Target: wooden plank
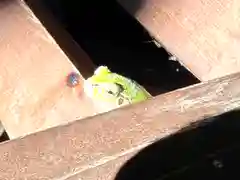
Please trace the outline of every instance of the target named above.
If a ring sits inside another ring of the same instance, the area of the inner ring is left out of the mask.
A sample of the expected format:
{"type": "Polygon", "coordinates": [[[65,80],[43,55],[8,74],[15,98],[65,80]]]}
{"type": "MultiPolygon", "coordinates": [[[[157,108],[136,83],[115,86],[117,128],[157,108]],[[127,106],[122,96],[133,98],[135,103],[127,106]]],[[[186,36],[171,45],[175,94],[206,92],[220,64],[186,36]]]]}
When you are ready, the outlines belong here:
{"type": "Polygon", "coordinates": [[[203,118],[209,117],[239,108],[240,102],[240,91],[239,87],[240,79],[240,73],[196,85],[161,95],[144,102],[122,108],[117,109],[113,111],[70,123],[68,125],[56,127],[1,144],[0,149],[0,179],[24,179],[28,180],[52,179],[71,180],[80,179],[84,180],[97,179],[107,180],[114,179],[115,174],[124,163],[137,152],[148,145],[157,140],[165,137],[181,129],[194,122],[199,122],[203,118]]]}
{"type": "Polygon", "coordinates": [[[150,0],[132,1],[118,0],[119,3],[139,21],[153,36],[157,41],[161,42],[168,51],[177,56],[185,67],[189,69],[192,73],[202,81],[208,80],[236,72],[240,71],[240,58],[239,47],[240,43],[239,39],[240,27],[239,25],[240,21],[239,15],[240,1],[234,0],[181,0],[150,0]]]}
{"type": "Polygon", "coordinates": [[[82,91],[83,75],[89,74],[93,72],[93,68],[90,58],[68,37],[66,38],[67,33],[50,18],[48,24],[52,25],[51,31],[57,38],[62,40],[58,42],[69,56],[71,60],[78,59],[80,74],[80,83],[77,87],[73,88],[67,86],[67,77],[69,73],[78,71],[65,54],[53,38],[23,1],[14,0],[0,1],[0,52],[1,56],[0,67],[0,118],[10,138],[14,138],[77,119],[93,115],[98,112],[97,108],[86,97],[82,91]],[[72,52],[67,51],[72,49],[72,52]]]}

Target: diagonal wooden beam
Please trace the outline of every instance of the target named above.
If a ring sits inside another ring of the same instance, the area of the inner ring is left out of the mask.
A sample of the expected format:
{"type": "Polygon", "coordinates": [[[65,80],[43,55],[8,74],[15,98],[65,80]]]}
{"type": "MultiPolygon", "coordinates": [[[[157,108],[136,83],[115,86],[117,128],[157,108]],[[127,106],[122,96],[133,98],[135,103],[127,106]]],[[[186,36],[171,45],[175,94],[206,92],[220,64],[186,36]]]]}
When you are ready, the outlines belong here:
{"type": "MultiPolygon", "coordinates": [[[[0,1],[0,52],[1,56],[0,65],[0,118],[10,138],[15,138],[21,136],[64,123],[77,119],[93,115],[98,112],[97,108],[85,96],[82,91],[83,78],[92,73],[93,73],[93,65],[90,59],[84,52],[57,23],[49,15],[48,24],[51,24],[51,28],[48,26],[55,37],[53,38],[47,30],[31,10],[23,1],[17,0],[0,1]],[[67,85],[67,76],[72,72],[80,73],[79,85],[73,89],[67,85]],[[77,62],[78,69],[72,64],[71,60],[77,62]],[[62,39],[56,42],[55,39],[62,39]]],[[[41,6],[39,6],[40,11],[43,10],[41,6]]],[[[44,10],[45,14],[48,11],[44,10]]]]}
{"type": "Polygon", "coordinates": [[[240,91],[239,87],[240,79],[240,74],[234,74],[229,76],[196,85],[161,95],[144,102],[122,108],[106,113],[71,123],[67,125],[53,128],[1,144],[0,149],[0,179],[21,179],[32,180],[45,179],[72,180],[83,179],[96,179],[113,180],[118,170],[126,161],[140,150],[153,142],[176,132],[194,122],[200,122],[202,118],[209,117],[227,112],[234,109],[238,109],[240,105],[240,91]]]}
{"type": "Polygon", "coordinates": [[[134,1],[118,0],[119,3],[145,27],[155,39],[163,45],[168,51],[177,56],[183,65],[202,81],[209,80],[229,74],[239,72],[240,68],[240,58],[239,47],[240,43],[239,38],[240,29],[239,25],[240,21],[239,15],[240,2],[235,0],[182,0],[144,0],[134,1]]]}

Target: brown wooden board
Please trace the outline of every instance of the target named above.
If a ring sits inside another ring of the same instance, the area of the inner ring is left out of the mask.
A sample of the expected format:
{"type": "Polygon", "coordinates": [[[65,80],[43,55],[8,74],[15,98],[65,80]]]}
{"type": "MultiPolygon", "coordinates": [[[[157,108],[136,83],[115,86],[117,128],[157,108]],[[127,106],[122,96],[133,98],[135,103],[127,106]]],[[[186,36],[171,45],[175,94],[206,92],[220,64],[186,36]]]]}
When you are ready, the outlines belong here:
{"type": "Polygon", "coordinates": [[[239,25],[240,21],[239,14],[240,2],[235,0],[177,0],[142,0],[134,1],[118,0],[118,2],[146,28],[155,39],[165,47],[168,51],[177,56],[181,63],[188,69],[198,78],[202,81],[209,80],[239,71],[240,69],[239,37],[240,29],[239,25]]]}
{"type": "MultiPolygon", "coordinates": [[[[93,73],[93,67],[89,58],[76,44],[64,30],[49,16],[48,23],[52,26],[51,30],[60,41],[56,42],[26,4],[22,1],[14,0],[5,0],[0,2],[0,52],[1,56],[0,65],[0,118],[10,138],[14,138],[64,123],[95,114],[97,111],[96,107],[84,96],[82,89],[83,78],[81,75],[84,75],[93,73]],[[80,81],[79,86],[72,88],[67,86],[67,76],[72,72],[77,72],[80,71],[80,81]],[[79,64],[78,71],[57,43],[59,43],[68,54],[72,61],[78,59],[79,64]],[[70,52],[66,50],[71,50],[76,53],[70,52]]],[[[48,13],[45,10],[43,12],[48,13]]]]}
{"type": "Polygon", "coordinates": [[[145,147],[156,141],[164,138],[192,124],[200,123],[202,118],[210,117],[216,115],[238,108],[240,104],[240,91],[239,87],[240,79],[240,74],[234,74],[229,76],[174,91],[166,94],[160,95],[154,98],[144,102],[122,108],[117,109],[107,113],[97,115],[92,117],[56,127],[1,144],[0,149],[0,179],[27,179],[31,180],[50,179],[62,180],[89,179],[98,179],[107,180],[114,179],[116,174],[122,165],[132,156],[145,147]]]}

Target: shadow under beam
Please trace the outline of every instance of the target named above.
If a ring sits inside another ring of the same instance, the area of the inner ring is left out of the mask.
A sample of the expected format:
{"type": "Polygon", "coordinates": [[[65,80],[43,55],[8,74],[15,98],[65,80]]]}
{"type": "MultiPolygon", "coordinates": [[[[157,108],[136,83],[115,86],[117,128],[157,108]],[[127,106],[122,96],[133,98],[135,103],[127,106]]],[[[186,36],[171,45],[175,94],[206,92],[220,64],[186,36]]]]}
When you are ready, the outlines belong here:
{"type": "Polygon", "coordinates": [[[123,165],[116,176],[115,180],[145,179],[148,180],[193,179],[198,180],[206,178],[211,179],[225,179],[233,177],[237,179],[240,178],[237,168],[235,168],[240,160],[240,144],[239,140],[240,132],[240,111],[232,111],[212,118],[206,119],[197,124],[193,124],[166,138],[162,139],[141,151],[135,156],[123,165]]]}

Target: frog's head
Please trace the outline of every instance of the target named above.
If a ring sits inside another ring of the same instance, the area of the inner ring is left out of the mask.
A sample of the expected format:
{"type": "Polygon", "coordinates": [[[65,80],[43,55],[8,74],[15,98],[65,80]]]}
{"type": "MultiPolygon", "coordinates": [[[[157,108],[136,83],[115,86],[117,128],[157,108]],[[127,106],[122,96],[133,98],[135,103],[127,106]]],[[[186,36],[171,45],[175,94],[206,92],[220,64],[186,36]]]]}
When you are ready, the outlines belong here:
{"type": "Polygon", "coordinates": [[[127,100],[122,96],[124,91],[124,87],[120,84],[117,81],[117,77],[116,79],[117,74],[111,72],[107,66],[100,66],[95,70],[94,75],[87,79],[84,84],[84,90],[87,95],[91,98],[95,100],[99,100],[102,102],[111,103],[115,103],[119,106],[127,103],[127,100]]]}

